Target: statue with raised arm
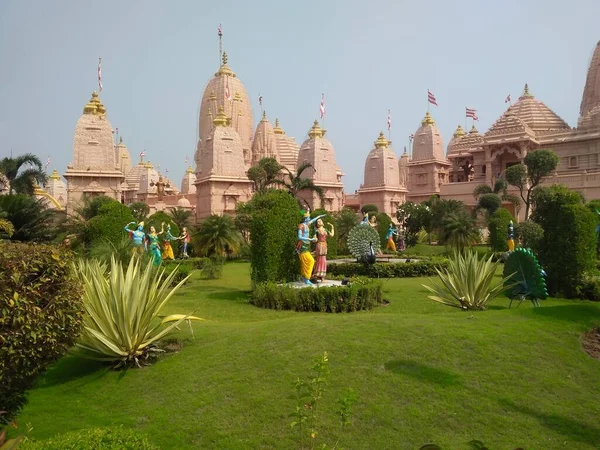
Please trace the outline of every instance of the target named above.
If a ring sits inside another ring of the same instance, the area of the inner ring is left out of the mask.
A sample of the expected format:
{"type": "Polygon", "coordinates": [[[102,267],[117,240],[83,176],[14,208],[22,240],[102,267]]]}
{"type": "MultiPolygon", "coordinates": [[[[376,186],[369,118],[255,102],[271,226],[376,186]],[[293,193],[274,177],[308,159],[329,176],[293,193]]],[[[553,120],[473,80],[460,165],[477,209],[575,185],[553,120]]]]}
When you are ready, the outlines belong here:
{"type": "Polygon", "coordinates": [[[507,244],[509,251],[513,251],[515,247],[514,236],[514,229],[512,220],[509,222],[508,229],[507,244]]]}
{"type": "Polygon", "coordinates": [[[386,249],[396,252],[396,247],[394,239],[394,235],[395,236],[399,235],[392,223],[391,222],[388,228],[386,236],[387,242],[386,249]]]}
{"type": "Polygon", "coordinates": [[[369,223],[369,216],[368,212],[365,212],[363,215],[363,221],[362,219],[361,224],[365,224],[368,225],[369,223]]]}
{"type": "Polygon", "coordinates": [[[136,224],[136,222],[131,222],[127,224],[124,228],[129,235],[132,240],[133,246],[133,254],[143,254],[145,250],[145,234],[143,230],[144,224],[142,220],[134,230],[130,229],[129,227],[136,224]]]}
{"type": "Polygon", "coordinates": [[[306,284],[312,285],[310,280],[315,262],[313,257],[310,252],[310,243],[318,241],[316,237],[310,238],[310,225],[325,215],[318,216],[312,219],[310,217],[310,212],[306,211],[303,215],[303,222],[299,225],[297,234],[298,240],[296,250],[299,255],[300,263],[300,270],[302,281],[306,284]]]}
{"type": "Polygon", "coordinates": [[[189,244],[191,239],[189,233],[187,229],[187,227],[183,227],[182,232],[182,234],[176,239],[184,241],[183,242],[181,253],[181,258],[189,258],[187,251],[188,247],[188,243],[189,244]]]}
{"type": "Polygon", "coordinates": [[[150,251],[152,255],[153,259],[153,264],[156,266],[160,265],[162,261],[161,253],[158,241],[159,241],[159,235],[164,233],[164,221],[161,225],[161,231],[157,234],[155,227],[151,225],[149,234],[147,235],[147,239],[150,244],[150,251]]]}
{"type": "Polygon", "coordinates": [[[327,262],[326,258],[327,254],[327,237],[334,237],[334,233],[335,233],[333,224],[327,223],[330,228],[328,231],[320,217],[316,222],[316,231],[315,233],[317,240],[315,255],[316,257],[313,275],[321,281],[325,280],[327,269],[327,262]]]}
{"type": "Polygon", "coordinates": [[[162,259],[169,259],[174,260],[174,254],[172,246],[171,241],[178,239],[171,234],[171,225],[167,223],[167,228],[164,234],[163,239],[163,246],[162,259]]]}

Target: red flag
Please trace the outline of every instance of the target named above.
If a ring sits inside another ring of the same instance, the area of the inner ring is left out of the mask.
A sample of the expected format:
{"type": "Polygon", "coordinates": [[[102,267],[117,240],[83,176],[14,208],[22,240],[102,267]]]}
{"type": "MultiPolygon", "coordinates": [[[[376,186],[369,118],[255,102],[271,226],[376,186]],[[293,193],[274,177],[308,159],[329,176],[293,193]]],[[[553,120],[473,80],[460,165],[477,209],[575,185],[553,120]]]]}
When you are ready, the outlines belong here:
{"type": "Polygon", "coordinates": [[[143,157],[147,154],[146,153],[144,149],[141,153],[140,151],[140,157],[144,158],[143,157]]]}
{"type": "Polygon", "coordinates": [[[322,98],[320,106],[320,116],[322,120],[325,114],[325,105],[324,94],[322,94],[322,98]]]}
{"type": "Polygon", "coordinates": [[[469,118],[475,118],[476,116],[476,111],[478,110],[467,108],[466,109],[466,117],[469,118]]]}
{"type": "Polygon", "coordinates": [[[506,98],[505,101],[505,103],[510,103],[511,99],[510,93],[506,98]]]}
{"type": "Polygon", "coordinates": [[[102,92],[102,75],[101,62],[101,58],[99,58],[97,73],[98,77],[99,92],[102,92]]]}
{"type": "Polygon", "coordinates": [[[185,160],[185,164],[188,164],[189,160],[188,156],[186,154],[185,160]]]}
{"type": "Polygon", "coordinates": [[[438,106],[436,99],[434,95],[431,91],[428,90],[428,99],[429,103],[434,104],[436,106],[438,106]]]}
{"type": "Polygon", "coordinates": [[[472,117],[474,121],[478,121],[479,120],[477,116],[475,115],[472,116],[472,117]]]}
{"type": "Polygon", "coordinates": [[[414,139],[414,134],[410,134],[409,137],[410,142],[412,142],[414,139]]]}
{"type": "Polygon", "coordinates": [[[49,156],[48,158],[45,165],[45,170],[47,169],[51,162],[51,160],[49,156]]]}
{"type": "Polygon", "coordinates": [[[222,26],[223,25],[219,24],[218,29],[218,36],[221,37],[222,37],[222,26]]]}
{"type": "Polygon", "coordinates": [[[388,109],[388,115],[387,119],[388,131],[390,130],[391,126],[391,110],[388,109]]]}
{"type": "Polygon", "coordinates": [[[228,82],[228,76],[226,79],[225,94],[225,96],[227,100],[231,101],[231,97],[228,82]]]}

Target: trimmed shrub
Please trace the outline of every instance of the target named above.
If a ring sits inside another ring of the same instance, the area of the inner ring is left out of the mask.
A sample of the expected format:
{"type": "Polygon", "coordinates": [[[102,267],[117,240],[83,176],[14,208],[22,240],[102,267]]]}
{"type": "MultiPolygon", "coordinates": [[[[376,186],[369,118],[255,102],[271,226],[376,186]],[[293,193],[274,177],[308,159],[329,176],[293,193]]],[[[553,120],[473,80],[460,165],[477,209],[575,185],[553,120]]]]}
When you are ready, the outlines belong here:
{"type": "MultiPolygon", "coordinates": [[[[182,264],[181,262],[173,261],[173,263],[165,265],[165,271],[164,276],[166,277],[175,271],[177,272],[174,277],[171,283],[171,286],[175,286],[182,281],[191,274],[193,270],[191,266],[187,262],[182,264]]],[[[188,280],[183,284],[186,284],[190,281],[188,280]]]]}
{"type": "Polygon", "coordinates": [[[370,217],[374,212],[374,214],[378,214],[379,211],[377,206],[373,204],[367,204],[361,207],[361,211],[363,214],[368,213],[370,217]]]}
{"type": "Polygon", "coordinates": [[[98,214],[91,218],[86,226],[84,240],[88,246],[92,246],[98,244],[104,240],[112,243],[117,246],[124,236],[128,236],[123,228],[129,223],[135,221],[130,209],[126,206],[114,200],[103,202],[98,209],[98,214]]]}
{"type": "Polygon", "coordinates": [[[79,430],[65,433],[49,439],[40,441],[26,440],[19,446],[19,450],[124,450],[159,450],[159,447],[153,445],[148,442],[147,438],[140,434],[134,430],[119,427],[117,428],[96,428],[79,430]]]}
{"type": "Polygon", "coordinates": [[[389,226],[392,222],[390,216],[383,212],[376,215],[377,222],[377,231],[379,235],[381,247],[385,249],[387,241],[386,237],[388,230],[389,226]]]}
{"type": "Polygon", "coordinates": [[[578,286],[577,295],[579,297],[594,301],[600,301],[600,276],[596,275],[591,275],[585,274],[580,282],[578,286]]]}
{"type": "Polygon", "coordinates": [[[298,227],[301,222],[301,214],[295,199],[286,192],[279,190],[269,190],[263,193],[256,194],[250,202],[251,218],[250,232],[251,236],[251,279],[253,284],[270,281],[274,282],[289,281],[296,279],[299,272],[299,260],[295,250],[296,248],[298,227]]]}
{"type": "Polygon", "coordinates": [[[204,279],[221,279],[222,275],[225,258],[217,256],[212,256],[205,261],[201,274],[204,279]]]}
{"type": "MultiPolygon", "coordinates": [[[[313,218],[323,214],[327,214],[322,218],[325,227],[329,232],[330,228],[327,224],[330,223],[334,225],[335,234],[334,237],[327,236],[327,258],[336,258],[338,251],[338,242],[337,235],[338,231],[335,227],[336,223],[334,216],[330,213],[322,209],[317,209],[311,213],[311,217],[313,218]]],[[[316,221],[311,229],[311,235],[312,237],[315,229],[316,231],[316,221]]]]}
{"type": "Polygon", "coordinates": [[[382,284],[375,282],[369,282],[365,284],[354,283],[348,286],[332,286],[316,288],[305,288],[301,289],[269,283],[258,284],[252,292],[251,303],[260,307],[281,310],[290,310],[308,312],[351,312],[371,309],[383,303],[382,284]]]}
{"type": "Polygon", "coordinates": [[[60,358],[75,343],[82,325],[83,306],[82,301],[82,289],[72,271],[72,255],[64,250],[54,246],[2,243],[0,248],[0,354],[0,408],[9,413],[0,417],[0,421],[9,421],[26,402],[25,392],[32,387],[35,378],[51,364],[60,358]]]}
{"type": "Polygon", "coordinates": [[[490,246],[493,252],[503,252],[508,251],[508,247],[507,243],[509,222],[514,219],[510,213],[505,208],[500,208],[491,215],[488,226],[490,246]]]}
{"type": "Polygon", "coordinates": [[[528,220],[529,221],[522,222],[515,225],[515,237],[519,239],[521,243],[521,247],[530,249],[537,255],[539,252],[540,244],[544,234],[544,231],[540,225],[532,221],[528,220]]]}
{"type": "Polygon", "coordinates": [[[376,263],[372,265],[366,265],[359,263],[337,263],[328,265],[328,274],[334,276],[343,276],[347,277],[358,276],[366,276],[372,278],[395,278],[412,277],[433,276],[437,275],[436,268],[442,269],[446,269],[448,265],[447,259],[443,258],[436,258],[431,260],[422,260],[413,262],[401,263],[376,263]]]}

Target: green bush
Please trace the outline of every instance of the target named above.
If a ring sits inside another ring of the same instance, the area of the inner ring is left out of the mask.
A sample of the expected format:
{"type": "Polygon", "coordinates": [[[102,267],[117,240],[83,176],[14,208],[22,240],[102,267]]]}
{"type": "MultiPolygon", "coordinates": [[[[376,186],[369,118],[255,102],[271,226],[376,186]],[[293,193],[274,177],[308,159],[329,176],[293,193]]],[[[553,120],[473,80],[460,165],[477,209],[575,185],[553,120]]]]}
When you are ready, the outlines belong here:
{"type": "Polygon", "coordinates": [[[109,429],[101,428],[84,429],[65,433],[49,439],[40,441],[26,440],[19,446],[19,450],[160,450],[157,446],[150,444],[145,436],[138,434],[135,430],[125,429],[121,427],[109,429]]]}
{"type": "Polygon", "coordinates": [[[386,248],[387,241],[386,237],[388,230],[390,224],[392,224],[392,219],[386,213],[382,212],[382,213],[377,214],[376,218],[377,220],[377,231],[379,235],[380,239],[380,244],[382,248],[386,248]]]}
{"type": "Polygon", "coordinates": [[[585,274],[582,278],[577,288],[577,297],[579,297],[594,301],[600,301],[600,276],[596,275],[585,274]]]}
{"type": "Polygon", "coordinates": [[[104,241],[108,241],[117,246],[124,236],[127,237],[127,233],[123,229],[129,223],[135,221],[130,209],[126,206],[114,200],[110,200],[102,204],[98,209],[98,214],[89,220],[85,229],[84,241],[90,248],[104,241]]]}
{"type": "MultiPolygon", "coordinates": [[[[317,209],[311,213],[311,217],[313,218],[323,214],[326,215],[322,219],[327,230],[330,230],[330,228],[327,224],[329,223],[334,225],[335,233],[334,237],[327,236],[327,258],[333,258],[337,256],[338,250],[337,229],[335,229],[335,224],[336,224],[334,216],[330,213],[322,209],[317,209]]],[[[315,222],[311,228],[311,237],[313,234],[314,230],[316,230],[316,224],[315,222]]]]}
{"type": "Polygon", "coordinates": [[[251,223],[250,227],[251,243],[251,279],[254,284],[269,281],[278,282],[295,280],[299,272],[299,260],[295,250],[296,248],[298,227],[301,221],[301,215],[296,200],[286,192],[278,190],[270,190],[263,193],[256,194],[251,201],[251,223]]]}
{"type": "Polygon", "coordinates": [[[367,276],[373,278],[394,278],[413,277],[432,276],[437,275],[436,268],[444,269],[447,268],[448,262],[446,258],[433,258],[430,260],[422,260],[413,262],[399,263],[376,263],[372,265],[366,265],[359,263],[337,263],[328,265],[328,274],[334,276],[343,276],[347,277],[358,276],[367,276]]]}
{"type": "Polygon", "coordinates": [[[594,214],[582,204],[567,204],[551,209],[551,219],[545,219],[544,235],[541,241],[539,255],[539,261],[547,273],[547,283],[549,292],[554,295],[561,294],[567,297],[575,297],[581,289],[580,285],[586,273],[590,273],[595,269],[596,255],[596,243],[595,228],[597,220],[594,214]]]}
{"type": "Polygon", "coordinates": [[[201,274],[204,279],[221,279],[222,275],[225,258],[221,257],[215,255],[207,259],[204,264],[202,270],[201,274]]]}
{"type": "Polygon", "coordinates": [[[361,211],[363,214],[368,213],[370,217],[374,212],[374,214],[378,214],[379,211],[377,206],[373,204],[367,204],[361,207],[361,211]]]}
{"type": "Polygon", "coordinates": [[[530,249],[537,255],[539,251],[541,241],[545,232],[540,225],[530,220],[515,224],[515,238],[519,239],[521,243],[521,247],[530,249]]]}
{"type": "Polygon", "coordinates": [[[508,251],[508,247],[507,243],[509,222],[514,219],[510,213],[505,208],[500,208],[491,215],[488,226],[489,232],[489,240],[492,251],[499,252],[503,252],[508,251]]]}
{"type": "Polygon", "coordinates": [[[252,293],[251,303],[259,307],[282,310],[325,312],[351,312],[370,309],[383,303],[382,284],[375,282],[370,282],[366,284],[354,283],[348,286],[333,286],[317,288],[307,288],[301,289],[269,283],[261,283],[256,285],[252,293]]]}
{"type": "Polygon", "coordinates": [[[32,385],[36,377],[57,360],[75,343],[82,325],[83,306],[82,301],[82,289],[72,271],[72,255],[60,248],[48,245],[35,245],[16,243],[1,243],[0,248],[0,331],[0,409],[9,413],[0,417],[0,421],[10,420],[26,402],[25,393],[32,385]]]}
{"type": "MultiPolygon", "coordinates": [[[[187,263],[182,263],[179,261],[174,261],[171,263],[165,265],[165,277],[175,271],[177,271],[173,278],[171,282],[171,286],[176,285],[187,278],[191,274],[193,270],[191,266],[187,263]]],[[[187,279],[184,283],[185,284],[189,282],[187,279]]]]}

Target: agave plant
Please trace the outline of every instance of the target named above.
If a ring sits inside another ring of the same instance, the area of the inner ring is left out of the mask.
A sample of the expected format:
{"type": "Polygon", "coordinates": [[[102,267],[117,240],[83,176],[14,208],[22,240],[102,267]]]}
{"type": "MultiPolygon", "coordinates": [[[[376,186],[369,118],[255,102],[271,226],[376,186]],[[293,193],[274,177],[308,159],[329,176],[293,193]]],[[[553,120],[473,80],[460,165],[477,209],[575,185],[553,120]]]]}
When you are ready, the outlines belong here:
{"type": "Polygon", "coordinates": [[[442,283],[442,287],[434,282],[432,286],[422,285],[435,295],[427,296],[437,302],[464,310],[485,310],[488,302],[506,290],[515,285],[507,282],[514,274],[512,273],[506,277],[499,280],[494,284],[494,277],[499,263],[492,263],[492,257],[479,259],[475,252],[455,252],[450,260],[448,269],[444,271],[435,268],[442,283]]]}
{"type": "Polygon", "coordinates": [[[79,260],[76,265],[76,270],[84,286],[84,306],[86,313],[84,320],[84,329],[74,351],[78,355],[85,358],[110,362],[115,364],[115,368],[122,366],[140,366],[142,362],[154,353],[161,350],[156,347],[156,342],[185,320],[204,320],[189,314],[172,314],[160,320],[159,315],[162,309],[172,296],[187,280],[189,275],[173,288],[169,288],[177,271],[172,271],[168,276],[164,277],[164,269],[155,269],[150,261],[146,266],[140,258],[133,257],[125,270],[120,261],[111,256],[110,265],[96,260],[79,260]]]}

